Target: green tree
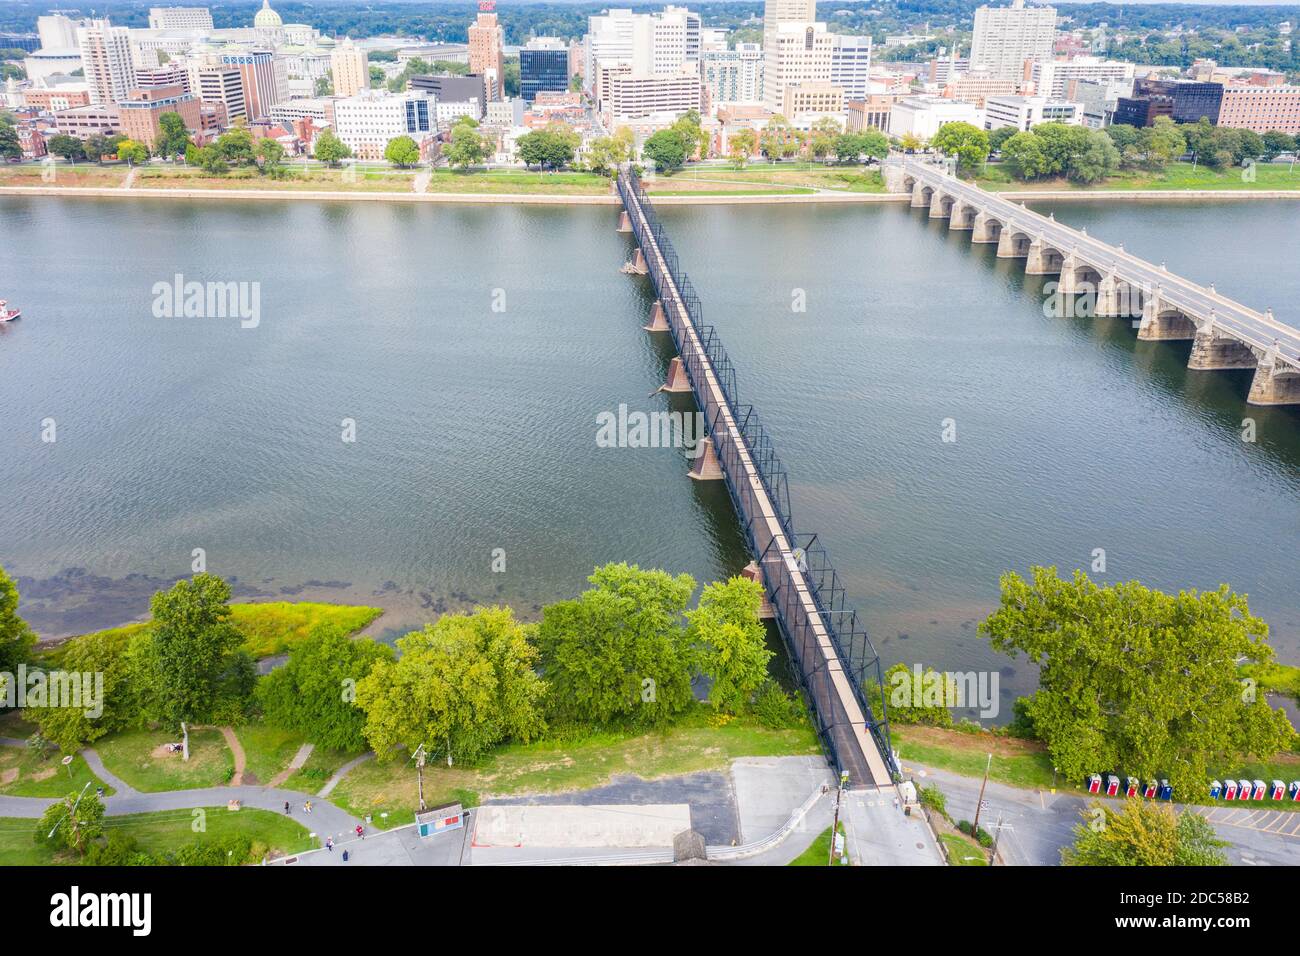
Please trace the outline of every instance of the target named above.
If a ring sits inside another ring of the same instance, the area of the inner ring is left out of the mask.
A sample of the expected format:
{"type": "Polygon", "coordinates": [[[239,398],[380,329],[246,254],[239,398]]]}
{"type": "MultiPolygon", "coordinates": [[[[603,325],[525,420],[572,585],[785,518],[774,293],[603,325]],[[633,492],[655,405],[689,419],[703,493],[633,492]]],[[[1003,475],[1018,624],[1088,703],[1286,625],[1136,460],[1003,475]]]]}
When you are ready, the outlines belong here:
{"type": "Polygon", "coordinates": [[[550,127],[525,134],[516,140],[517,153],[528,167],[537,166],[546,169],[559,169],[571,162],[576,151],[576,144],[571,136],[550,127]]]}
{"type": "Polygon", "coordinates": [[[115,147],[110,150],[106,136],[96,133],[88,136],[85,141],[85,149],[87,157],[94,160],[98,164],[102,164],[103,156],[115,153],[115,147]]]}
{"type": "Polygon", "coordinates": [[[351,157],[352,153],[351,149],[330,129],[324,129],[316,137],[314,148],[315,158],[331,167],[337,167],[342,159],[351,157]]]}
{"type": "Polygon", "coordinates": [[[617,168],[631,159],[634,149],[634,135],[629,127],[624,126],[618,128],[612,136],[601,137],[593,140],[588,149],[587,162],[591,171],[604,175],[612,175],[617,168]]]}
{"type": "Polygon", "coordinates": [[[518,56],[504,58],[503,65],[503,75],[501,79],[504,91],[506,97],[517,97],[520,93],[520,61],[518,56]]]}
{"type": "Polygon", "coordinates": [[[22,158],[22,148],[15,128],[12,122],[8,120],[8,116],[2,116],[0,120],[0,159],[22,158]]]}
{"type": "Polygon", "coordinates": [[[73,673],[102,675],[101,712],[96,715],[93,707],[48,707],[33,711],[41,736],[57,746],[65,754],[73,754],[106,734],[127,728],[139,720],[138,704],[133,690],[129,652],[133,632],[123,627],[85,635],[72,640],[62,650],[58,669],[73,673]]]}
{"type": "Polygon", "coordinates": [[[840,124],[830,117],[823,117],[814,123],[809,132],[808,147],[810,155],[815,159],[821,161],[834,152],[837,141],[843,134],[840,124]]]}
{"type": "Polygon", "coordinates": [[[1296,143],[1295,139],[1287,133],[1275,130],[1263,134],[1262,140],[1265,150],[1265,158],[1270,161],[1280,154],[1292,151],[1295,147],[1296,143]]]}
{"type": "Polygon", "coordinates": [[[545,685],[535,672],[537,651],[528,638],[528,629],[516,622],[509,608],[479,608],[469,615],[449,615],[397,641],[402,656],[396,661],[376,660],[369,673],[356,684],[356,704],[365,714],[365,735],[380,760],[392,760],[400,747],[412,750],[423,744],[427,752],[449,754],[454,760],[473,760],[507,739],[529,742],[545,729],[542,708],[545,685]]]}
{"type": "Polygon", "coordinates": [[[241,713],[251,691],[256,672],[252,660],[241,648],[243,636],[230,619],[230,586],[218,576],[204,573],[177,582],[171,589],[156,593],[151,600],[152,626],[132,647],[132,679],[140,690],[149,716],[182,731],[185,760],[189,759],[188,728],[191,723],[229,719],[241,713]]]}
{"type": "Polygon", "coordinates": [[[164,157],[173,158],[184,153],[190,143],[189,132],[182,117],[177,112],[166,112],[159,116],[160,135],[155,145],[157,154],[164,157]]]}
{"type": "Polygon", "coordinates": [[[36,643],[36,635],[18,614],[20,595],[15,581],[0,566],[0,672],[14,673],[20,664],[29,662],[36,643]]]}
{"type": "Polygon", "coordinates": [[[877,716],[886,712],[891,723],[926,725],[940,727],[952,727],[952,715],[946,704],[956,697],[949,692],[946,675],[941,674],[928,667],[918,676],[914,668],[900,662],[884,671],[884,691],[871,680],[865,688],[877,716]]]}
{"type": "Polygon", "coordinates": [[[354,703],[356,686],[378,661],[390,662],[395,658],[391,648],[367,638],[351,639],[337,626],[322,625],[293,647],[285,664],[259,680],[256,694],[266,721],[275,726],[300,733],[319,746],[342,751],[360,750],[365,744],[365,715],[354,703]]]}
{"type": "Polygon", "coordinates": [[[256,157],[256,144],[252,134],[246,127],[236,126],[219,135],[213,147],[226,163],[237,166],[254,164],[256,157]]]}
{"type": "Polygon", "coordinates": [[[117,145],[117,156],[119,160],[125,161],[132,166],[146,162],[148,158],[148,150],[142,143],[126,138],[117,145]]]}
{"type": "Polygon", "coordinates": [[[384,158],[400,168],[405,168],[417,165],[421,159],[418,145],[413,138],[407,135],[401,135],[390,140],[385,149],[384,158]]]}
{"type": "Polygon", "coordinates": [[[643,157],[654,162],[657,170],[669,174],[681,168],[687,158],[686,149],[682,136],[672,129],[664,129],[656,132],[646,139],[642,147],[643,157]]]}
{"type": "Polygon", "coordinates": [[[728,139],[731,160],[736,167],[743,169],[758,148],[758,135],[752,128],[743,128],[730,135],[728,139]]]}
{"type": "Polygon", "coordinates": [[[701,672],[711,680],[709,699],[715,709],[733,713],[740,712],[767,678],[767,665],[773,655],[766,645],[766,631],[758,615],[765,595],[763,585],[738,575],[725,582],[715,582],[704,587],[697,609],[686,612],[688,637],[701,672]]]}
{"type": "Polygon", "coordinates": [[[930,145],[946,155],[958,157],[959,168],[971,171],[983,164],[990,152],[989,136],[984,130],[966,122],[948,122],[939,127],[931,141],[930,145]]]}
{"type": "Polygon", "coordinates": [[[471,123],[458,123],[453,125],[449,142],[442,153],[452,167],[466,168],[481,164],[489,154],[489,144],[471,123]]]}
{"type": "Polygon", "coordinates": [[[1091,773],[1114,768],[1144,778],[1167,777],[1178,794],[1201,793],[1208,784],[1211,762],[1250,753],[1267,759],[1292,741],[1294,733],[1283,711],[1270,708],[1264,698],[1239,679],[1237,665],[1242,660],[1266,663],[1274,656],[1266,641],[1268,625],[1250,614],[1247,599],[1223,586],[1216,591],[1164,594],[1132,581],[1100,588],[1079,571],[1070,582],[1059,578],[1055,568],[1035,567],[1030,582],[1011,572],[1001,578],[1001,606],[978,627],[996,650],[1013,655],[1023,653],[1040,668],[1039,690],[1026,701],[1024,710],[1063,775],[1081,780],[1091,773]]]}
{"type": "Polygon", "coordinates": [[[1073,126],[1058,122],[1048,122],[1034,126],[1030,133],[1038,139],[1046,165],[1045,174],[1052,176],[1064,175],[1069,171],[1074,157],[1086,151],[1091,144],[1091,131],[1081,126],[1073,126]]]}
{"type": "Polygon", "coordinates": [[[263,172],[274,172],[281,164],[286,151],[283,146],[278,140],[268,137],[258,140],[256,151],[263,172]]]}
{"type": "Polygon", "coordinates": [[[82,141],[76,137],[65,134],[59,134],[50,138],[47,143],[47,149],[50,154],[63,158],[69,162],[75,162],[85,158],[85,147],[82,141]]]}
{"type": "Polygon", "coordinates": [[[1001,151],[1006,142],[1020,131],[1017,127],[1011,126],[1004,126],[993,130],[988,133],[989,146],[991,151],[1001,151]]]}
{"type": "Polygon", "coordinates": [[[1175,123],[1167,117],[1158,117],[1152,126],[1142,131],[1141,144],[1147,167],[1153,170],[1160,170],[1183,155],[1187,150],[1187,142],[1175,123]]]}
{"type": "Polygon", "coordinates": [[[768,121],[761,134],[759,141],[761,150],[769,159],[780,160],[796,154],[801,146],[798,133],[782,114],[774,114],[768,121]]]}
{"type": "Polygon", "coordinates": [[[1075,826],[1075,843],[1061,850],[1062,864],[1069,866],[1222,866],[1228,863],[1221,849],[1229,844],[1218,839],[1213,828],[1204,817],[1190,811],[1176,813],[1171,806],[1131,799],[1122,804],[1120,809],[1095,801],[1081,812],[1083,822],[1075,826]]]}
{"type": "Polygon", "coordinates": [[[1031,132],[1018,132],[1003,143],[1001,151],[1003,157],[1015,175],[1022,179],[1029,180],[1038,178],[1046,174],[1049,168],[1048,160],[1044,153],[1040,139],[1031,132]]]}
{"type": "Polygon", "coordinates": [[[682,618],[695,585],[689,574],[674,577],[661,570],[645,570],[623,563],[598,567],[588,579],[593,586],[577,598],[545,606],[538,632],[544,675],[550,685],[552,711],[570,719],[600,723],[621,719],[637,727],[663,725],[691,703],[691,653],[682,618]]]}
{"type": "Polygon", "coordinates": [[[1098,130],[1089,131],[1087,147],[1081,152],[1074,154],[1070,159],[1067,175],[1070,180],[1086,184],[1091,184],[1103,181],[1118,170],[1120,162],[1120,154],[1108,134],[1098,130]]]}
{"type": "Polygon", "coordinates": [[[104,805],[94,793],[88,793],[83,790],[81,794],[71,793],[47,807],[37,825],[34,835],[36,843],[61,850],[68,849],[84,856],[92,843],[103,833],[104,805]]]}

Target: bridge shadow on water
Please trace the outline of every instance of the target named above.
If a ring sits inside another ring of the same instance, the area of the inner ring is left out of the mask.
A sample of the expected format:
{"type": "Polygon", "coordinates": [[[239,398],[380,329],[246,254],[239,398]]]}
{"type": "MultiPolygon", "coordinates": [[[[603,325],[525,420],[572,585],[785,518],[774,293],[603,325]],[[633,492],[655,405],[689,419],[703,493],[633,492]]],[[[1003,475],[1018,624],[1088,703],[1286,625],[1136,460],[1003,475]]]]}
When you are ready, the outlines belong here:
{"type": "MultiPolygon", "coordinates": [[[[1045,308],[1037,310],[1040,321],[1061,326],[1076,340],[1098,347],[1100,360],[1126,369],[1155,400],[1171,399],[1167,404],[1183,410],[1219,438],[1243,443],[1243,430],[1252,425],[1255,439],[1249,446],[1253,453],[1266,455],[1287,473],[1300,475],[1300,405],[1258,406],[1246,402],[1254,373],[1253,369],[1195,370],[1187,368],[1192,345],[1190,340],[1146,341],[1138,340],[1137,316],[1099,317],[1089,314],[1089,304],[1083,296],[1067,296],[1052,307],[1061,309],[1060,314],[1048,315],[1045,308]]],[[[912,217],[948,246],[968,256],[998,277],[1010,289],[1025,297],[1028,306],[1051,302],[1058,275],[1032,275],[1025,272],[1025,258],[997,258],[997,243],[972,243],[970,230],[951,230],[947,219],[929,218],[927,209],[911,209],[912,217]]],[[[1008,322],[1021,322],[1033,315],[1007,315],[1008,322]]],[[[1148,410],[1136,408],[1133,414],[1142,415],[1148,410]]]]}

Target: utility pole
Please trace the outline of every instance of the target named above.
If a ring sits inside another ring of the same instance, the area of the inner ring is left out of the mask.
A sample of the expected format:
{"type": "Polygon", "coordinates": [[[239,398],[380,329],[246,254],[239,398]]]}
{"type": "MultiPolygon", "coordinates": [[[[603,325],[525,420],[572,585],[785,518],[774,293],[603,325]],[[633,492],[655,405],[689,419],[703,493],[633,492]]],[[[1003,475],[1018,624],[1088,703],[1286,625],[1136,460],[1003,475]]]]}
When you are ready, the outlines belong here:
{"type": "Polygon", "coordinates": [[[990,752],[986,765],[986,769],[981,786],[972,829],[972,835],[978,843],[979,822],[980,814],[982,808],[984,795],[990,769],[991,765],[992,754],[990,752]]]}
{"type": "Polygon", "coordinates": [[[1002,816],[1000,814],[995,829],[994,838],[991,850],[990,859],[990,866],[994,865],[996,860],[997,848],[1003,826],[1002,816]]]}
{"type": "Polygon", "coordinates": [[[419,801],[420,811],[427,809],[423,791],[423,771],[425,764],[426,751],[423,743],[421,743],[413,755],[417,768],[419,801]]]}
{"type": "Polygon", "coordinates": [[[828,857],[828,866],[834,864],[834,858],[836,843],[838,835],[838,823],[840,812],[840,805],[843,793],[848,781],[848,771],[842,771],[836,797],[836,801],[828,857]]]}

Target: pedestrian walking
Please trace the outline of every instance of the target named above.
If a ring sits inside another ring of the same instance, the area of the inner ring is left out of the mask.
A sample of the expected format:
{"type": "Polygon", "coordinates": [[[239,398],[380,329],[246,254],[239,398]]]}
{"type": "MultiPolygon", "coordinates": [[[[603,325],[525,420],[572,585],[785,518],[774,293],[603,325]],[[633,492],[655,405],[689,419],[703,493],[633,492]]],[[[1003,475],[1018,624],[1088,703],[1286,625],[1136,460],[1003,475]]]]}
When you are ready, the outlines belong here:
{"type": "Polygon", "coordinates": [[[291,813],[291,809],[289,801],[285,801],[284,806],[284,811],[287,816],[291,813]]]}
{"type": "Polygon", "coordinates": [[[304,812],[308,814],[312,813],[312,806],[310,800],[304,802],[304,812]]]}
{"type": "Polygon", "coordinates": [[[342,861],[347,862],[349,858],[349,852],[345,849],[342,853],[342,861]]]}
{"type": "Polygon", "coordinates": [[[364,831],[362,825],[358,824],[355,829],[355,832],[359,840],[360,839],[364,839],[364,831]]]}
{"type": "Polygon", "coordinates": [[[334,845],[332,837],[327,837],[326,843],[326,847],[327,851],[332,852],[334,845]]]}

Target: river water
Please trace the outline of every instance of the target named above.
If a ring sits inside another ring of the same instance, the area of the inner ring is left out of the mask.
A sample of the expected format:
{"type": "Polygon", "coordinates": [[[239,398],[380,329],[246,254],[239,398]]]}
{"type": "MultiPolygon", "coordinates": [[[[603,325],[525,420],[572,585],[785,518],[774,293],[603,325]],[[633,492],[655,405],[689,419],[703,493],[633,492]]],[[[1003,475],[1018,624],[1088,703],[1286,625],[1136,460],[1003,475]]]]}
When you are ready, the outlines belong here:
{"type": "MultiPolygon", "coordinates": [[[[600,447],[596,416],[669,408],[657,388],[671,352],[641,330],[651,299],[647,282],[618,273],[631,241],[614,231],[614,208],[78,200],[0,196],[0,292],[26,313],[0,333],[0,563],[20,579],[25,617],[49,638],[143,617],[149,593],[191,570],[195,549],[245,597],[346,600],[386,607],[378,631],[392,635],[448,610],[504,600],[531,619],[545,602],[575,593],[595,564],[619,559],[691,573],[702,582],[737,571],[748,559],[724,489],[690,481],[682,449],[600,447]],[[155,286],[183,282],[255,283],[256,317],[159,318],[155,286]]],[[[660,211],[738,370],[742,398],[758,407],[789,470],[796,527],[819,532],[885,660],[1000,671],[1004,699],[1032,688],[1030,670],[988,650],[974,626],[996,603],[999,573],[1040,563],[1089,568],[1104,550],[1103,582],[1134,578],[1165,589],[1233,585],[1270,624],[1280,659],[1300,664],[1300,413],[1245,405],[1249,373],[1189,373],[1186,343],[1139,343],[1126,321],[1047,317],[1041,280],[904,205],[673,207],[660,211]],[[1256,441],[1242,442],[1242,419],[1254,419],[1256,441]]],[[[1044,209],[1293,323],[1300,323],[1300,230],[1293,204],[1060,204],[1044,209]]]]}

